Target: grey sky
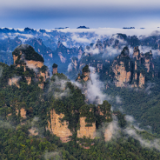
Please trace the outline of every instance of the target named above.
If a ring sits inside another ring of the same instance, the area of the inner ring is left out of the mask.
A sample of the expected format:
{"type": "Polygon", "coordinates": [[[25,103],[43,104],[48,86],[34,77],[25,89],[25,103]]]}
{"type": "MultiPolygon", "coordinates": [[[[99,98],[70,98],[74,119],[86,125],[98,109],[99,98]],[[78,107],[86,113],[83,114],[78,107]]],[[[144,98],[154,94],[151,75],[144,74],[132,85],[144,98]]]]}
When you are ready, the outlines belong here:
{"type": "Polygon", "coordinates": [[[140,0],[142,1],[136,0],[44,0],[11,0],[5,0],[0,3],[0,27],[17,27],[15,28],[21,27],[42,28],[68,27],[75,28],[81,25],[85,25],[92,28],[103,27],[111,27],[115,28],[120,27],[127,27],[131,26],[138,27],[156,27],[160,26],[160,17],[159,19],[160,11],[160,0],[140,0]]]}

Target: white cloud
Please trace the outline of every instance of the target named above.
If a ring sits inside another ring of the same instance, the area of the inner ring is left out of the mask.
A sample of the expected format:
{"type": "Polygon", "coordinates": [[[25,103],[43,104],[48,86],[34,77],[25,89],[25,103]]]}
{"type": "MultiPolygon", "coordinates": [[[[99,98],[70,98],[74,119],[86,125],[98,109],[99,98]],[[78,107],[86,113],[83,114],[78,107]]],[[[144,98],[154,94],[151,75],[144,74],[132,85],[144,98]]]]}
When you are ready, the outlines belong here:
{"type": "Polygon", "coordinates": [[[50,39],[50,35],[49,35],[45,33],[43,33],[43,36],[49,37],[50,39]]]}
{"type": "Polygon", "coordinates": [[[139,48],[140,52],[144,53],[152,51],[153,56],[154,55],[157,55],[159,53],[157,48],[157,50],[155,50],[150,47],[146,46],[139,46],[139,48]]]}
{"type": "Polygon", "coordinates": [[[45,152],[44,156],[45,160],[53,159],[58,160],[62,160],[62,154],[58,151],[51,152],[45,151],[45,152]]]}
{"type": "Polygon", "coordinates": [[[26,37],[27,39],[35,37],[31,34],[24,34],[18,33],[14,33],[15,37],[19,35],[22,36],[26,37]]]}
{"type": "Polygon", "coordinates": [[[4,129],[2,128],[11,129],[11,128],[14,129],[16,128],[8,122],[1,120],[0,121],[0,128],[4,129]]]}
{"type": "Polygon", "coordinates": [[[90,43],[93,42],[85,37],[87,36],[81,37],[77,34],[73,34],[71,38],[73,39],[71,40],[81,43],[90,43]]]}
{"type": "Polygon", "coordinates": [[[10,78],[8,82],[8,85],[14,85],[19,86],[18,83],[21,78],[21,76],[15,76],[11,78],[10,78]]]}
{"type": "Polygon", "coordinates": [[[55,81],[51,81],[50,84],[49,88],[48,93],[53,95],[56,99],[61,99],[61,98],[70,96],[70,92],[69,88],[66,88],[67,81],[68,82],[69,82],[68,80],[60,79],[56,76],[55,79],[55,81]]]}
{"type": "Polygon", "coordinates": [[[86,33],[88,32],[90,33],[94,33],[99,36],[112,36],[114,34],[120,33],[132,36],[135,35],[139,37],[139,36],[143,35],[148,36],[153,35],[155,31],[158,31],[158,33],[156,34],[160,35],[160,28],[157,28],[157,25],[153,25],[156,27],[152,28],[149,27],[145,29],[137,29],[139,28],[134,29],[130,29],[114,28],[98,28],[82,29],[73,29],[69,28],[61,30],[61,32],[63,32],[68,33],[66,32],[75,33],[73,34],[78,33],[84,33],[82,32],[86,33]]]}
{"type": "Polygon", "coordinates": [[[100,52],[98,48],[90,48],[89,50],[85,49],[84,52],[94,54],[99,54],[100,52]]]}
{"type": "Polygon", "coordinates": [[[109,47],[108,46],[104,52],[102,57],[105,58],[112,56],[116,56],[120,54],[122,49],[112,48],[114,47],[110,46],[109,47]]]}
{"type": "Polygon", "coordinates": [[[120,96],[116,96],[115,99],[116,97],[116,103],[121,104],[122,102],[120,96]]]}
{"type": "Polygon", "coordinates": [[[69,63],[67,71],[70,72],[71,72],[73,67],[72,63],[69,63]]]}
{"type": "Polygon", "coordinates": [[[160,139],[156,139],[152,140],[145,139],[140,135],[139,135],[137,131],[141,132],[146,130],[140,128],[134,124],[132,124],[136,122],[135,121],[133,117],[128,115],[126,117],[125,115],[126,122],[127,120],[127,125],[126,129],[123,130],[123,132],[128,134],[130,136],[139,141],[142,146],[144,147],[151,148],[155,148],[160,151],[160,139]]]}
{"type": "Polygon", "coordinates": [[[89,67],[90,71],[91,71],[90,76],[90,81],[87,82],[87,97],[92,104],[95,100],[97,96],[98,96],[100,100],[100,104],[102,104],[104,100],[108,100],[112,97],[108,96],[101,91],[105,88],[104,83],[99,80],[99,78],[98,74],[93,72],[94,68],[95,67],[89,67]]]}
{"type": "Polygon", "coordinates": [[[132,123],[135,121],[133,117],[134,116],[126,115],[125,118],[126,121],[132,123]]]}
{"type": "Polygon", "coordinates": [[[68,47],[67,42],[62,42],[62,44],[66,47],[68,47]]]}

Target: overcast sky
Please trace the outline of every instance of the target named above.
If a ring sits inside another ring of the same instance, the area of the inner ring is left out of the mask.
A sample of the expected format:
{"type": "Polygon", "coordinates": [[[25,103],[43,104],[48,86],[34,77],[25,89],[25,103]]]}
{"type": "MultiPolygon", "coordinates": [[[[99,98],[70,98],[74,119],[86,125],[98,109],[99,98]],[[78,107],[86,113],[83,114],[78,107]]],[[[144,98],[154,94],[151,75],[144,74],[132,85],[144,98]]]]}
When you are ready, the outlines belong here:
{"type": "Polygon", "coordinates": [[[84,25],[91,28],[106,27],[118,28],[127,27],[134,27],[138,28],[142,27],[147,28],[155,28],[160,27],[160,0],[42,0],[1,0],[0,5],[0,27],[18,28],[22,28],[27,27],[39,29],[40,28],[45,28],[50,29],[60,27],[66,27],[75,28],[81,25],[84,25]]]}

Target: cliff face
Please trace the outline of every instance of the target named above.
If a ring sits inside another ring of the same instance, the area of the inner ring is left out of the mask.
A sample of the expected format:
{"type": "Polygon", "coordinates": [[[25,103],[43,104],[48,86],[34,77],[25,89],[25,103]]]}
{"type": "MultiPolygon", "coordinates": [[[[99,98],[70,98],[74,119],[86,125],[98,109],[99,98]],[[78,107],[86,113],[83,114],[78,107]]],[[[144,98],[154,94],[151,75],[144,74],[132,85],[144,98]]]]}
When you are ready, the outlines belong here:
{"type": "MultiPolygon", "coordinates": [[[[115,85],[118,87],[123,87],[130,84],[133,87],[138,87],[142,88],[145,84],[146,80],[146,78],[145,78],[147,74],[151,74],[153,79],[154,77],[154,65],[153,61],[152,52],[151,51],[144,54],[142,53],[140,53],[140,51],[138,47],[135,47],[134,50],[132,57],[129,56],[129,53],[127,54],[125,54],[124,48],[123,50],[119,56],[113,61],[112,67],[111,67],[114,74],[113,78],[115,81],[115,85]]],[[[127,51],[125,52],[127,53],[127,51]]]]}
{"type": "Polygon", "coordinates": [[[47,129],[51,131],[51,133],[55,134],[56,136],[60,137],[61,141],[64,143],[69,142],[67,141],[71,141],[70,140],[69,136],[72,136],[72,132],[68,129],[68,125],[69,125],[67,121],[65,121],[61,122],[60,119],[62,119],[64,116],[65,115],[61,113],[60,115],[57,114],[53,108],[50,112],[50,118],[51,118],[49,122],[48,120],[48,125],[47,129]]]}
{"type": "Polygon", "coordinates": [[[26,112],[25,108],[21,108],[20,110],[16,109],[16,115],[17,115],[21,114],[19,115],[24,119],[28,118],[26,116],[26,112]]]}
{"type": "Polygon", "coordinates": [[[89,80],[89,78],[90,72],[83,72],[83,78],[82,78],[85,82],[89,80]]]}
{"type": "Polygon", "coordinates": [[[26,65],[30,68],[40,68],[45,64],[43,62],[31,60],[26,60],[26,65]]]}
{"type": "MultiPolygon", "coordinates": [[[[44,62],[43,57],[36,52],[34,50],[31,46],[27,45],[20,45],[14,50],[12,54],[13,56],[14,64],[16,67],[20,67],[23,66],[25,72],[27,71],[27,75],[25,75],[25,79],[26,79],[28,85],[30,85],[32,80],[31,75],[29,75],[29,71],[27,70],[31,69],[36,72],[35,74],[35,78],[40,81],[40,84],[38,85],[42,90],[44,87],[44,82],[45,82],[48,77],[49,79],[49,74],[48,70],[46,66],[44,66],[44,62]],[[40,79],[41,76],[44,79],[40,79]]],[[[14,80],[10,80],[9,78],[9,85],[11,85],[13,83],[18,87],[20,87],[14,79],[15,82],[12,82],[14,80]]]]}
{"type": "Polygon", "coordinates": [[[17,63],[15,63],[18,58],[18,56],[14,55],[13,54],[14,65],[17,63]]]}
{"type": "Polygon", "coordinates": [[[30,135],[35,136],[39,135],[38,134],[38,132],[36,128],[32,127],[32,128],[28,130],[30,134],[30,135]]]}
{"type": "Polygon", "coordinates": [[[31,77],[29,77],[25,76],[25,78],[27,82],[28,85],[32,84],[31,83],[31,77]]]}
{"type": "Polygon", "coordinates": [[[21,77],[12,77],[14,78],[10,78],[8,81],[8,85],[11,85],[9,86],[14,85],[19,88],[20,88],[20,84],[19,86],[18,82],[20,78],[21,77]]]}
{"type": "Polygon", "coordinates": [[[111,67],[114,74],[115,85],[118,87],[124,87],[126,84],[131,82],[131,78],[132,74],[131,71],[132,67],[132,63],[130,58],[129,55],[129,50],[126,46],[122,51],[120,55],[113,61],[112,67],[111,67]]]}
{"type": "Polygon", "coordinates": [[[87,64],[82,70],[82,75],[78,74],[77,81],[82,82],[82,81],[87,82],[90,78],[90,72],[89,67],[87,64]]]}
{"type": "MultiPolygon", "coordinates": [[[[99,107],[94,107],[94,108],[86,106],[83,106],[79,109],[81,110],[77,110],[71,114],[75,114],[79,113],[77,118],[78,118],[79,123],[76,123],[76,127],[75,125],[72,131],[68,128],[69,124],[69,122],[65,120],[62,123],[61,119],[63,119],[65,115],[61,113],[59,114],[56,113],[55,109],[53,109],[49,112],[50,116],[50,120],[48,121],[48,125],[46,129],[50,131],[53,135],[54,134],[59,137],[63,143],[69,142],[71,140],[70,137],[71,136],[73,135],[73,131],[75,134],[77,131],[77,138],[82,138],[86,137],[87,138],[94,139],[96,136],[96,132],[99,127],[102,127],[102,123],[109,122],[113,121],[112,120],[112,117],[110,109],[110,104],[106,101],[104,101],[102,105],[99,105],[99,107]]],[[[111,134],[107,129],[104,134],[103,132],[104,137],[109,140],[111,136],[110,134],[111,134]]]]}
{"type": "Polygon", "coordinates": [[[121,87],[125,86],[125,84],[130,82],[131,80],[131,71],[129,71],[127,72],[123,61],[119,61],[121,62],[119,64],[115,63],[117,62],[116,59],[113,63],[112,67],[113,73],[114,71],[115,76],[114,78],[116,79],[115,84],[117,87],[121,87]]]}
{"type": "Polygon", "coordinates": [[[143,74],[141,73],[140,72],[139,81],[139,87],[142,88],[144,86],[145,82],[145,78],[143,74]]]}
{"type": "Polygon", "coordinates": [[[95,138],[96,128],[96,123],[92,123],[91,126],[87,126],[87,125],[86,121],[85,123],[86,117],[80,117],[80,128],[77,132],[77,137],[80,138],[84,138],[82,137],[86,136],[84,137],[93,139],[95,138]]]}

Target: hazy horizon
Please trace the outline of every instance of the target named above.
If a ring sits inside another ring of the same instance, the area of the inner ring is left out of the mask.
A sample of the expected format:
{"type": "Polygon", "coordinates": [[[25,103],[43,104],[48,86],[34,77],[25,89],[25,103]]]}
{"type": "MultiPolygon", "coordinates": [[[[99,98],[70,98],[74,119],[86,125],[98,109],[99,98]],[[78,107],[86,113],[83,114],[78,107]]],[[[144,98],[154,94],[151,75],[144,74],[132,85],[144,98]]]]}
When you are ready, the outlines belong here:
{"type": "Polygon", "coordinates": [[[0,8],[0,27],[15,28],[24,28],[26,27],[38,29],[41,28],[46,28],[50,29],[62,27],[76,28],[79,26],[86,26],[90,28],[97,28],[101,27],[114,28],[133,27],[138,28],[155,28],[160,27],[160,19],[158,15],[160,15],[160,1],[156,0],[148,1],[150,0],[143,0],[139,2],[138,0],[134,0],[129,1],[123,0],[120,1],[116,0],[107,0],[109,1],[101,0],[94,0],[91,2],[88,0],[75,1],[73,0],[65,0],[53,1],[49,0],[43,1],[36,0],[32,1],[30,0],[26,1],[26,0],[22,1],[18,0],[10,1],[12,0],[6,0],[1,3],[0,8]]]}

